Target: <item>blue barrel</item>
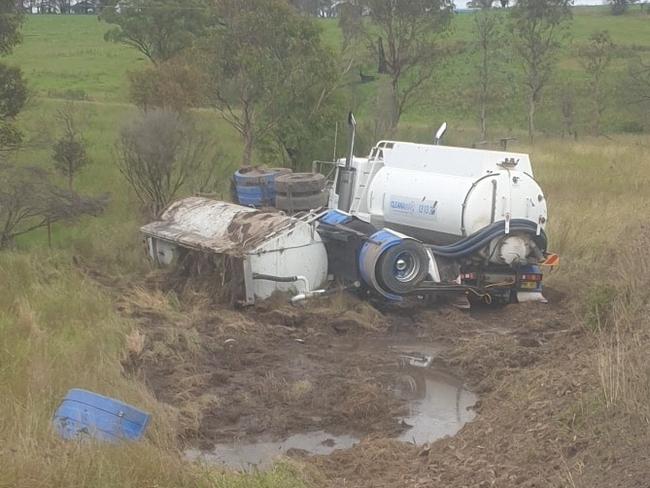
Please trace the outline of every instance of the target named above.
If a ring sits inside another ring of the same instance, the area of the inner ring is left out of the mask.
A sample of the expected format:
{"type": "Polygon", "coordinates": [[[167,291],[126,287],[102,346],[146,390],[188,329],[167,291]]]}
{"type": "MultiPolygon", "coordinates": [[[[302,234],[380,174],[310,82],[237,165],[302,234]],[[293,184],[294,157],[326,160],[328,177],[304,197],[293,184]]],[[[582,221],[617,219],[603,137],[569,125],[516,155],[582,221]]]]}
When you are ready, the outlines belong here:
{"type": "Polygon", "coordinates": [[[75,439],[85,437],[90,437],[101,441],[116,442],[123,440],[139,440],[143,435],[146,429],[150,418],[149,414],[134,407],[117,400],[88,391],[80,389],[71,389],[66,396],[55,413],[53,421],[55,429],[63,439],[75,439]]]}
{"type": "Polygon", "coordinates": [[[274,206],[276,195],[275,180],[277,176],[292,172],[287,168],[242,168],[236,172],[234,176],[235,188],[237,199],[240,205],[255,207],[269,207],[274,206]]]}

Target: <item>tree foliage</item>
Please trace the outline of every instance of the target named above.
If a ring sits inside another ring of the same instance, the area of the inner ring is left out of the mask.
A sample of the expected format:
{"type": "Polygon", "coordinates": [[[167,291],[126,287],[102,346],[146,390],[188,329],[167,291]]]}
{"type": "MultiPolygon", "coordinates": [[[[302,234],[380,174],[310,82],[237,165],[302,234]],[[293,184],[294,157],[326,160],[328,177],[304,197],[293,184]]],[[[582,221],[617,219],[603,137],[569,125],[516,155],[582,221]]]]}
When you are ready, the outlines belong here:
{"type": "Polygon", "coordinates": [[[15,118],[22,109],[27,101],[28,95],[27,85],[20,69],[16,67],[10,66],[0,63],[0,119],[10,119],[15,118]]]}
{"type": "Polygon", "coordinates": [[[392,114],[390,122],[391,129],[396,127],[403,112],[419,93],[425,83],[433,76],[436,65],[440,60],[440,52],[438,42],[439,36],[448,29],[452,15],[453,3],[449,0],[363,0],[363,5],[370,13],[371,25],[366,31],[369,47],[380,60],[391,80],[392,98],[392,114]],[[376,41],[378,34],[381,41],[376,41]]]}
{"type": "Polygon", "coordinates": [[[561,41],[567,35],[566,24],[571,17],[571,10],[572,0],[519,0],[511,10],[511,29],[513,36],[513,44],[515,52],[521,63],[524,75],[523,81],[528,93],[528,125],[529,139],[533,140],[535,129],[535,114],[537,105],[541,99],[543,90],[549,81],[556,63],[556,57],[561,45],[561,41]]]}
{"type": "Polygon", "coordinates": [[[16,0],[0,0],[0,55],[8,54],[12,52],[13,47],[21,41],[20,27],[21,27],[24,17],[21,11],[18,7],[16,0]]]}
{"type": "Polygon", "coordinates": [[[130,0],[126,2],[111,0],[102,10],[100,19],[116,26],[105,33],[106,40],[125,44],[135,48],[154,63],[160,63],[171,59],[183,51],[191,47],[213,22],[209,0],[130,0]]]}
{"type": "Polygon", "coordinates": [[[86,144],[78,124],[78,117],[76,108],[72,103],[68,103],[63,108],[58,110],[57,115],[57,122],[63,127],[63,135],[54,143],[52,156],[56,171],[65,177],[68,183],[68,189],[72,193],[74,179],[81,170],[90,163],[90,159],[87,153],[86,144]]]}
{"type": "Polygon", "coordinates": [[[16,149],[22,141],[22,133],[13,125],[13,120],[23,108],[28,98],[28,91],[26,82],[20,69],[16,67],[11,67],[0,62],[0,151],[16,149]]]}
{"type": "Polygon", "coordinates": [[[196,190],[203,191],[213,180],[217,173],[214,146],[209,142],[210,138],[198,131],[188,118],[173,112],[162,110],[153,110],[142,114],[139,118],[124,126],[117,144],[117,163],[119,170],[133,189],[144,207],[154,216],[158,216],[177,194],[192,182],[196,190]]]}
{"type": "Polygon", "coordinates": [[[283,127],[308,123],[314,117],[320,117],[321,111],[336,85],[338,78],[334,54],[322,44],[319,29],[312,19],[300,15],[283,0],[217,0],[217,14],[224,24],[212,38],[208,47],[205,65],[209,67],[212,83],[212,99],[216,108],[227,122],[242,136],[244,143],[242,162],[245,166],[252,163],[253,150],[256,144],[274,135],[283,136],[283,127]]]}
{"type": "Polygon", "coordinates": [[[174,59],[134,72],[129,72],[130,97],[131,101],[140,108],[145,111],[156,108],[168,109],[172,111],[181,113],[189,109],[202,106],[207,99],[206,88],[208,81],[204,70],[199,69],[195,64],[179,58],[174,59]]]}
{"type": "MultiPolygon", "coordinates": [[[[9,149],[15,149],[22,141],[21,132],[11,123],[25,105],[28,94],[27,85],[19,68],[13,67],[0,63],[0,152],[9,149]]],[[[0,55],[10,53],[15,45],[21,41],[20,28],[24,19],[17,7],[15,0],[0,0],[0,55]]]]}

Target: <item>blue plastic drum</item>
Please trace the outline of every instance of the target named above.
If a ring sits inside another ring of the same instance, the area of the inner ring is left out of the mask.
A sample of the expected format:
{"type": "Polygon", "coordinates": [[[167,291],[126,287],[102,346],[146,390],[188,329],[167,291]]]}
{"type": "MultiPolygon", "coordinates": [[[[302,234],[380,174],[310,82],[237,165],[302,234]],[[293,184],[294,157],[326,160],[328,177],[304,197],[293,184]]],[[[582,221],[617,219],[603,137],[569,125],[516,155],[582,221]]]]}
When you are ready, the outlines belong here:
{"type": "Polygon", "coordinates": [[[75,439],[88,437],[103,441],[114,442],[125,440],[133,441],[141,439],[147,427],[150,418],[149,414],[134,407],[117,400],[88,391],[80,389],[72,389],[68,393],[56,411],[53,421],[55,429],[63,439],[75,439]]]}

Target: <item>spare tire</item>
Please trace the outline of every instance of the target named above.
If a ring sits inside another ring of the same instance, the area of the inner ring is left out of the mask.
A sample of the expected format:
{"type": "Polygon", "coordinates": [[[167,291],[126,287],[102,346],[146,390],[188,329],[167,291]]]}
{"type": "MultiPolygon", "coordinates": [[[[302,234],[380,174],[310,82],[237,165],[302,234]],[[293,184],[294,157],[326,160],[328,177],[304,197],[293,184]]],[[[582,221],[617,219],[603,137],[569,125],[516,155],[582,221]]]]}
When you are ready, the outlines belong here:
{"type": "Polygon", "coordinates": [[[290,174],[278,175],[275,180],[276,190],[277,193],[288,195],[311,193],[317,193],[324,189],[326,184],[326,180],[325,176],[319,173],[292,173],[290,174]]]}
{"type": "Polygon", "coordinates": [[[417,242],[411,241],[403,241],[385,251],[379,259],[375,269],[377,280],[385,290],[399,295],[403,295],[417,288],[426,277],[428,273],[428,265],[429,259],[423,245],[417,242]]]}
{"type": "Polygon", "coordinates": [[[276,197],[275,207],[280,210],[292,212],[311,210],[327,206],[329,198],[329,193],[324,190],[314,194],[302,195],[287,195],[277,194],[276,197]]]}

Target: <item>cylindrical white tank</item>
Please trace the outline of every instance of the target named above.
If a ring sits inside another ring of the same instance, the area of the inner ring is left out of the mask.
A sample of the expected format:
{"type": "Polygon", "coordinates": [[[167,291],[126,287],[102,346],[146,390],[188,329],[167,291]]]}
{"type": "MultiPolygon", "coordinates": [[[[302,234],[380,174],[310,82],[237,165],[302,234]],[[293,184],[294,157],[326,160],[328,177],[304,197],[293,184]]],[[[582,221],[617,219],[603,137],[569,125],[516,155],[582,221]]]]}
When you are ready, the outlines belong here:
{"type": "Polygon", "coordinates": [[[190,197],[175,202],[164,212],[159,221],[150,223],[140,228],[145,236],[150,257],[159,265],[173,265],[184,249],[219,255],[226,255],[241,264],[241,269],[229,272],[238,278],[243,275],[245,297],[243,301],[253,303],[256,298],[262,299],[270,297],[276,291],[296,291],[300,293],[310,292],[322,285],[327,279],[328,261],[326,248],[312,221],[297,219],[278,212],[260,211],[226,202],[200,197],[190,197]],[[291,281],[268,279],[269,275],[276,278],[299,278],[291,281]],[[268,276],[264,280],[261,275],[268,276]]]}
{"type": "Polygon", "coordinates": [[[505,167],[479,176],[438,173],[420,169],[416,170],[399,167],[385,166],[379,170],[370,183],[366,197],[371,222],[379,227],[388,227],[427,242],[438,244],[453,243],[495,222],[511,219],[527,219],[543,229],[547,218],[546,200],[540,187],[528,173],[505,167]]]}

